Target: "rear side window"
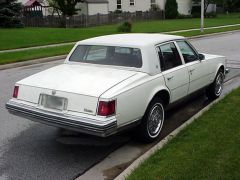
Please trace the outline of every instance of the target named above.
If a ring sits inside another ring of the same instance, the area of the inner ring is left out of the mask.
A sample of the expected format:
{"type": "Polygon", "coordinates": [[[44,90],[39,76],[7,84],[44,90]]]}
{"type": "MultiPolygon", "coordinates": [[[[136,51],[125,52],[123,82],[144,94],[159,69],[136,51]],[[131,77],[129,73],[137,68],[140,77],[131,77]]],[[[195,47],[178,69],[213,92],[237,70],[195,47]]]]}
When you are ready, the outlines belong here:
{"type": "Polygon", "coordinates": [[[141,50],[137,48],[123,47],[110,46],[90,45],[80,45],[75,48],[75,49],[71,56],[70,55],[69,61],[94,64],[106,65],[121,66],[130,67],[134,67],[138,68],[142,67],[142,59],[141,50]]]}
{"type": "Polygon", "coordinates": [[[193,62],[194,61],[198,60],[198,56],[188,43],[184,41],[177,41],[177,45],[178,45],[183,56],[185,63],[193,62]]]}
{"type": "Polygon", "coordinates": [[[182,65],[181,57],[180,56],[176,47],[174,43],[166,43],[168,44],[160,45],[158,48],[158,53],[160,61],[161,66],[161,70],[164,71],[178,66],[182,65]]]}

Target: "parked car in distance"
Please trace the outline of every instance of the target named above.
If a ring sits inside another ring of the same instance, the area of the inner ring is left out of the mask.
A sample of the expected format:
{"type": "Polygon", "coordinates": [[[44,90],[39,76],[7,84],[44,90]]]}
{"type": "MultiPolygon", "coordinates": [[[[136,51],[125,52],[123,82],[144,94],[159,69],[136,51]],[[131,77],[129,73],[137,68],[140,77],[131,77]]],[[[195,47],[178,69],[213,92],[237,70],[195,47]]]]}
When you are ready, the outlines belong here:
{"type": "Polygon", "coordinates": [[[118,34],[92,38],[78,42],[71,51],[63,64],[46,70],[21,80],[15,84],[13,96],[6,105],[10,113],[43,123],[88,134],[104,137],[114,134],[124,129],[136,126],[142,139],[147,142],[154,141],[160,134],[164,121],[164,113],[167,106],[201,89],[206,88],[206,94],[210,99],[218,98],[222,91],[226,65],[224,56],[205,54],[199,54],[196,50],[184,37],[161,34],[118,34]]]}

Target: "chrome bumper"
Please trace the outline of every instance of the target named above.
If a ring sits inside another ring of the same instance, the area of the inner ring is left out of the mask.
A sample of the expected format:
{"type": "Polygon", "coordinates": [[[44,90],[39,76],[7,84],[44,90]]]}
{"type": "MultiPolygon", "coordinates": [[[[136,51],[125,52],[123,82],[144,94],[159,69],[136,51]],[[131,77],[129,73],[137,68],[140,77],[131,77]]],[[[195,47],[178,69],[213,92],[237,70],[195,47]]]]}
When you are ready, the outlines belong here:
{"type": "Polygon", "coordinates": [[[89,123],[95,120],[94,119],[82,118],[84,117],[70,116],[46,111],[22,104],[9,101],[10,102],[6,103],[6,107],[10,113],[15,115],[29,119],[33,121],[34,121],[46,124],[53,126],[59,127],[76,131],[87,134],[104,137],[108,136],[117,132],[117,122],[115,118],[110,119],[108,122],[96,123],[89,123]]]}

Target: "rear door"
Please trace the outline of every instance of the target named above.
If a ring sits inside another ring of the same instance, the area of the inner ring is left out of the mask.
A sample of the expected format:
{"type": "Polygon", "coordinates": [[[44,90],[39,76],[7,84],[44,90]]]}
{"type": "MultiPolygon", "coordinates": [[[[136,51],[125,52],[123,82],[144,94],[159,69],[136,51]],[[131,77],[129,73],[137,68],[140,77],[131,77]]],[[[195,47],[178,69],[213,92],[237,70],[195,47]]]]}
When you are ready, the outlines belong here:
{"type": "Polygon", "coordinates": [[[199,60],[198,55],[198,54],[194,48],[186,41],[181,40],[176,42],[180,50],[182,56],[185,62],[186,67],[187,67],[190,79],[189,85],[189,89],[188,94],[190,94],[202,88],[210,83],[210,79],[211,75],[210,66],[208,65],[206,60],[199,60]]]}
{"type": "Polygon", "coordinates": [[[161,66],[161,70],[165,80],[166,85],[169,89],[171,93],[171,102],[173,102],[187,95],[188,92],[189,80],[188,70],[187,69],[183,63],[178,51],[174,42],[167,42],[169,43],[162,44],[157,47],[159,57],[161,66]]]}

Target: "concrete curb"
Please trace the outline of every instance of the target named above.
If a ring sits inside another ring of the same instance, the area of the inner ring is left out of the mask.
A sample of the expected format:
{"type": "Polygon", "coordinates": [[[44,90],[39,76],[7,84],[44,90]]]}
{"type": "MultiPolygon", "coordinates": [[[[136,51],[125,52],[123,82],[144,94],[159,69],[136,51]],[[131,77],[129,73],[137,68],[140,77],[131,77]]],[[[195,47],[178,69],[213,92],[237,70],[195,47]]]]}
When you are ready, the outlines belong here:
{"type": "Polygon", "coordinates": [[[13,68],[24,66],[36,64],[48,62],[53,61],[64,59],[68,56],[66,55],[59,55],[61,56],[57,56],[42,58],[31,60],[25,61],[14,63],[7,64],[3,65],[0,65],[0,70],[8,69],[13,68]]]}
{"type": "Polygon", "coordinates": [[[185,38],[190,39],[196,39],[208,37],[215,36],[219,36],[227,34],[232,34],[236,32],[240,32],[240,30],[231,30],[233,31],[229,31],[216,33],[207,34],[194,36],[188,37],[185,38]]]}
{"type": "MultiPolygon", "coordinates": [[[[230,27],[233,27],[240,26],[240,24],[231,24],[229,25],[216,26],[212,27],[206,27],[204,28],[205,30],[218,29],[230,27]]],[[[166,32],[170,34],[176,33],[183,32],[200,31],[199,30],[201,29],[199,28],[193,28],[191,29],[180,30],[172,31],[166,32]]]]}
{"type": "MultiPolygon", "coordinates": [[[[138,167],[147,159],[157,151],[163,148],[165,144],[166,144],[172,139],[180,132],[193,122],[205,112],[209,110],[212,106],[221,100],[228,94],[233,91],[230,91],[230,92],[223,95],[223,96],[216,100],[211,103],[196,114],[172,132],[158,143],[142,155],[138,158],[128,167],[120,174],[114,179],[117,180],[123,180],[132,173],[132,171],[136,169],[138,167]]],[[[233,88],[232,90],[234,90],[233,88]]]]}

